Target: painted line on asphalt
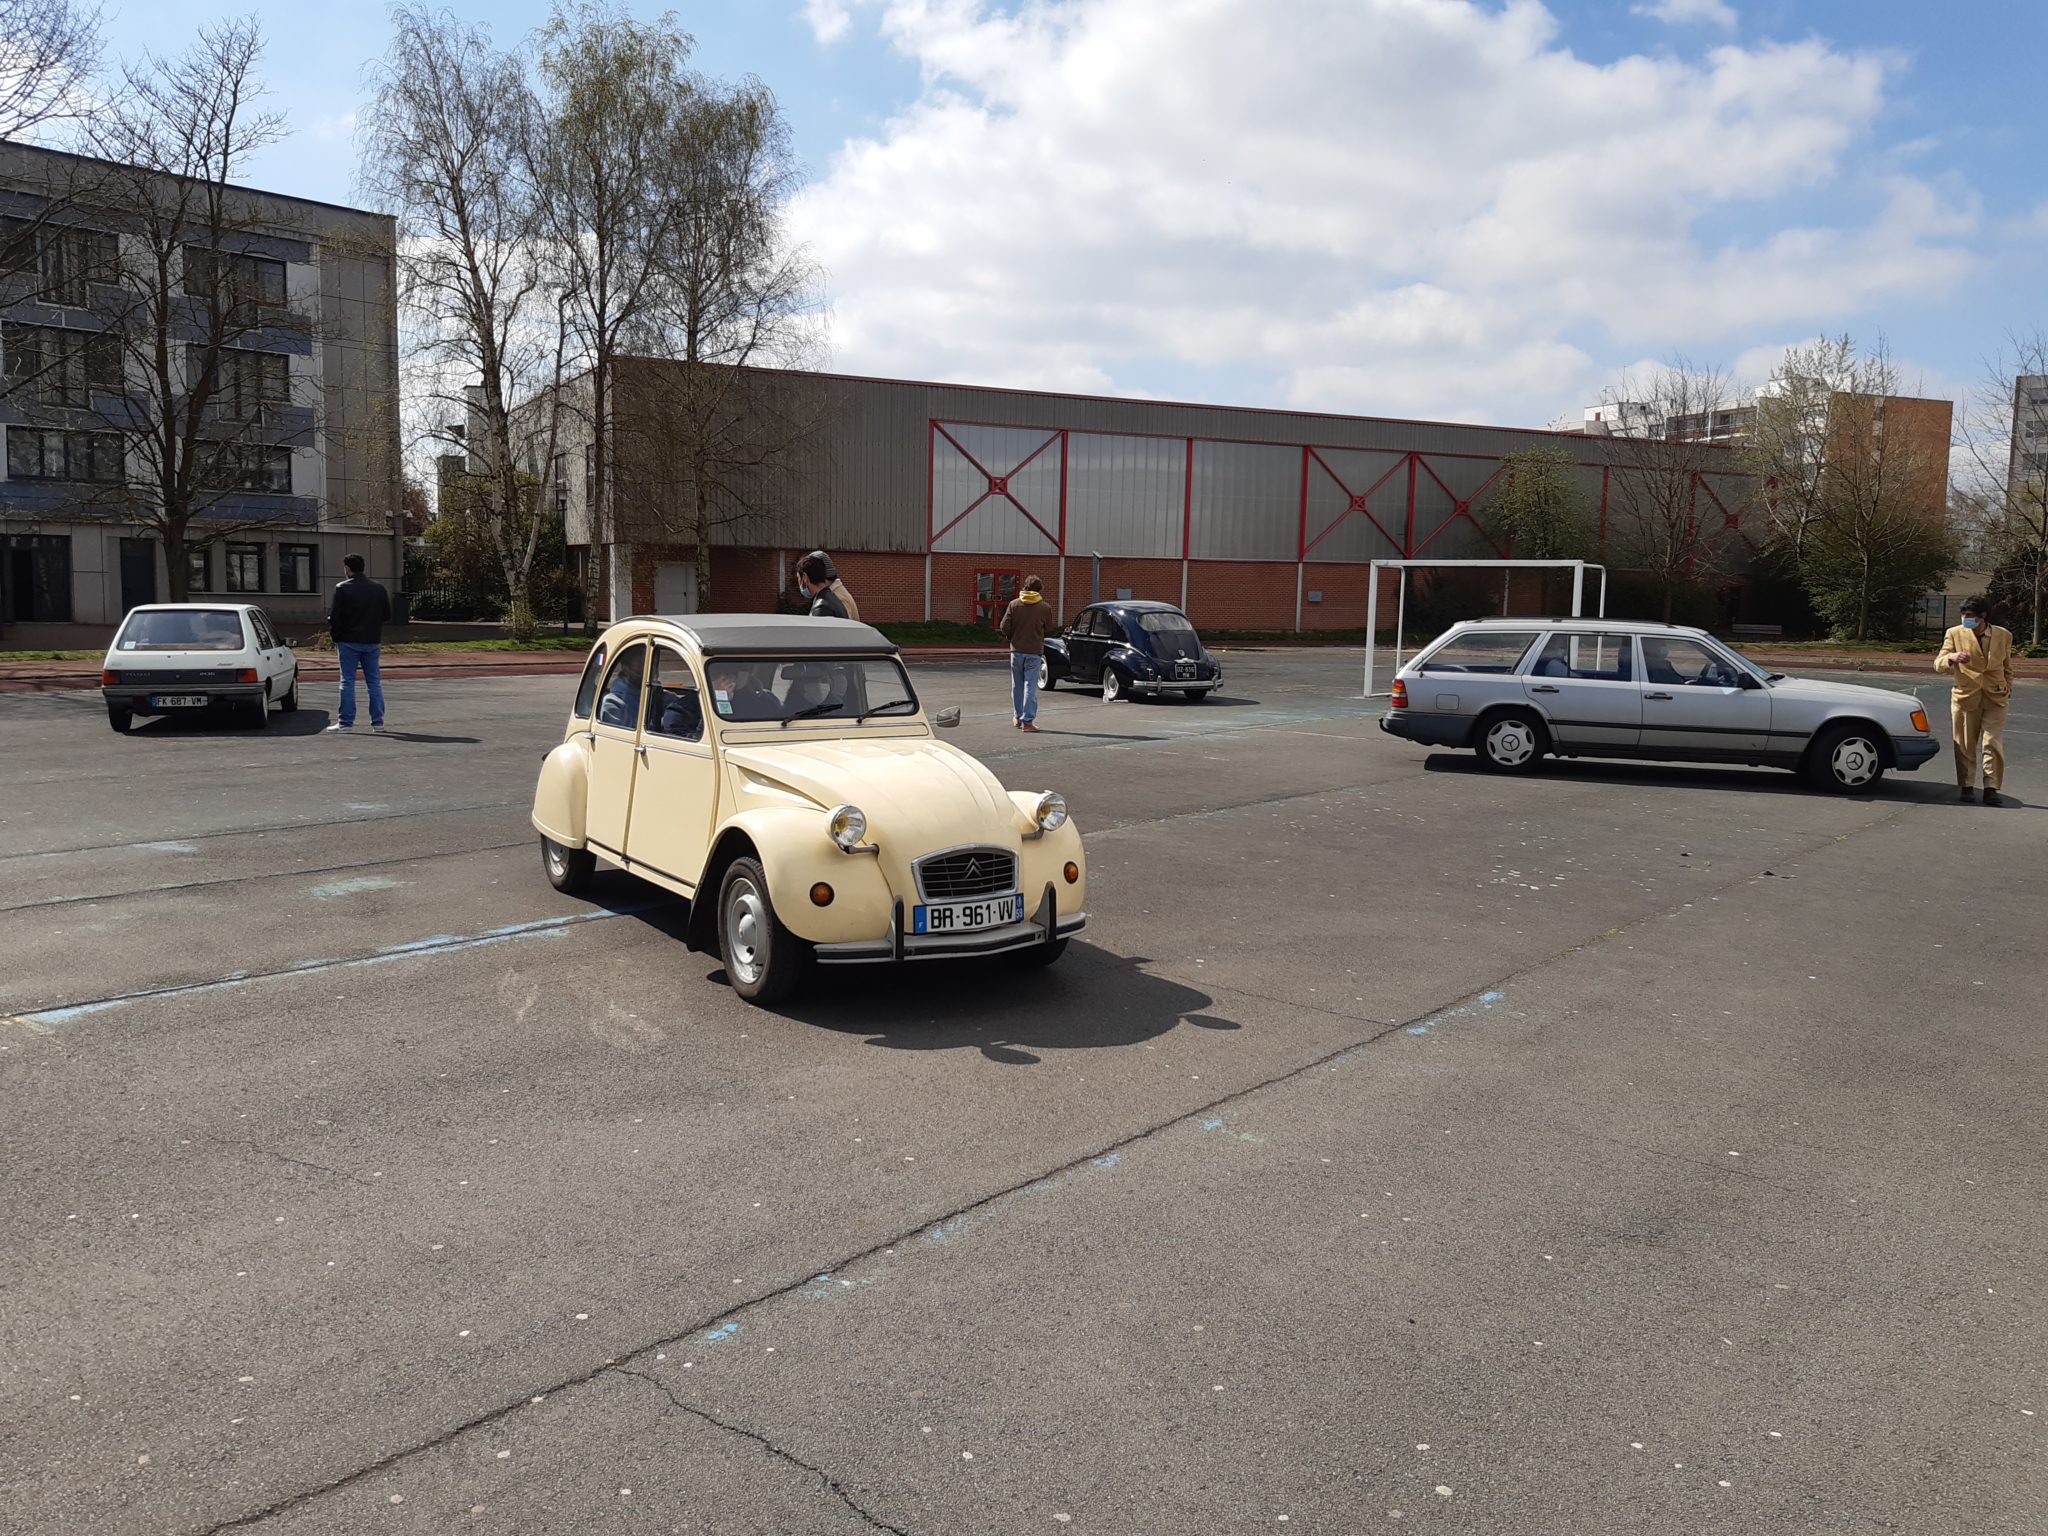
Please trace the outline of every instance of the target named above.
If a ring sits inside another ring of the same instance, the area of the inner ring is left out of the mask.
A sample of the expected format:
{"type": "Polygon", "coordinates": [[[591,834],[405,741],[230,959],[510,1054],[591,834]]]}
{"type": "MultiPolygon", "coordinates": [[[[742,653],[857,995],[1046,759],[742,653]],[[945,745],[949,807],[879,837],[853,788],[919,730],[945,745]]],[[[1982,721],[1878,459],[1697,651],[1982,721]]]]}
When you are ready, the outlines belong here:
{"type": "Polygon", "coordinates": [[[437,935],[387,947],[365,956],[310,960],[268,971],[231,973],[221,978],[138,991],[106,998],[19,1013],[10,1018],[36,1033],[48,1034],[76,1020],[139,1002],[235,989],[265,980],[382,965],[404,960],[445,955],[531,939],[559,937],[575,925],[646,913],[675,903],[664,901],[579,913],[502,926],[467,935],[437,935]]]}

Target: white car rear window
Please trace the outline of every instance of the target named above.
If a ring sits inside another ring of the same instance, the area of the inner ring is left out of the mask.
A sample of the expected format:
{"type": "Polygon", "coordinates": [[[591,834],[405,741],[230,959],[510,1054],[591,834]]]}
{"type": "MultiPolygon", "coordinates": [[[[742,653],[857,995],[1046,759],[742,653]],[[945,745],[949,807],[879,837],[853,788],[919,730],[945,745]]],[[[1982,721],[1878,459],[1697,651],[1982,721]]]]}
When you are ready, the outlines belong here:
{"type": "Polygon", "coordinates": [[[130,613],[116,640],[117,651],[241,651],[246,645],[240,612],[230,609],[178,609],[174,610],[137,610],[130,613]]]}

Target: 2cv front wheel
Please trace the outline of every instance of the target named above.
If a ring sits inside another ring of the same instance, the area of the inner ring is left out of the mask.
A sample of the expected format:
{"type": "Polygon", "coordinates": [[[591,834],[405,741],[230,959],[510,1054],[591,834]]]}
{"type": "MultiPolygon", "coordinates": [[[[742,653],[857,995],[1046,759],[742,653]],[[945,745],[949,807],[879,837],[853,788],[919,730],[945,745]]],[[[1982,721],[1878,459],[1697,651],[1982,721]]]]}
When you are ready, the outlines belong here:
{"type": "Polygon", "coordinates": [[[718,899],[718,938],[721,957],[732,989],[745,1000],[762,1005],[779,1002],[792,994],[804,979],[813,956],[811,949],[784,926],[774,911],[762,865],[753,858],[739,858],[729,866],[721,882],[718,899]]]}

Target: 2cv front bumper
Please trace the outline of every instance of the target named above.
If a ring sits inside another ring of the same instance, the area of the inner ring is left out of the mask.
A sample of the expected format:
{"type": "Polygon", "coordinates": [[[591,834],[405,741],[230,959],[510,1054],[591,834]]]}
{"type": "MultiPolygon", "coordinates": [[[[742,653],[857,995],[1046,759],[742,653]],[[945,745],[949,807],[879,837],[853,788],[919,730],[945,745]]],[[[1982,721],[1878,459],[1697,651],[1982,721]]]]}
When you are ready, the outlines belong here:
{"type": "Polygon", "coordinates": [[[908,932],[906,905],[900,897],[894,901],[889,934],[883,939],[817,944],[813,951],[820,964],[865,964],[953,958],[969,958],[1026,950],[1034,946],[1051,945],[1085,928],[1086,912],[1059,917],[1055,886],[1048,881],[1035,913],[1024,921],[969,933],[945,935],[921,935],[908,932]]]}

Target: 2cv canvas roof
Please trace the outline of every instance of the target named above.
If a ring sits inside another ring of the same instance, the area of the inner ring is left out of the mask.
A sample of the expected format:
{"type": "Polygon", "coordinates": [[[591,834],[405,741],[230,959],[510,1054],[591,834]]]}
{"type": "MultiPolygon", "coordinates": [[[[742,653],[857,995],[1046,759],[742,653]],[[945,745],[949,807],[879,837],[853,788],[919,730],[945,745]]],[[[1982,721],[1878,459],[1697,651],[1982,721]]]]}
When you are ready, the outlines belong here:
{"type": "Polygon", "coordinates": [[[872,626],[850,620],[779,614],[684,614],[640,616],[645,620],[670,625],[694,642],[704,655],[731,654],[764,655],[789,654],[891,654],[899,649],[872,626]]]}

